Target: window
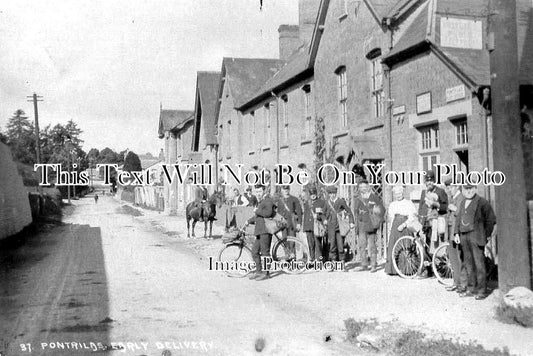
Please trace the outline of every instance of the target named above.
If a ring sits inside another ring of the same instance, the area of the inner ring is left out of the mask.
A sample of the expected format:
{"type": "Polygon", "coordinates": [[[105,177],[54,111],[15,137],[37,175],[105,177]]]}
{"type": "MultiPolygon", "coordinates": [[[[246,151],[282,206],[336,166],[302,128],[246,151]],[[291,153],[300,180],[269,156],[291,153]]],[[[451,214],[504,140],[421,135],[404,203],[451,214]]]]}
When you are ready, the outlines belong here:
{"type": "Polygon", "coordinates": [[[423,171],[434,170],[436,170],[435,169],[434,165],[440,163],[440,155],[438,154],[431,154],[429,155],[421,155],[421,168],[423,171]]]}
{"type": "Polygon", "coordinates": [[[437,150],[439,147],[439,127],[437,123],[436,125],[432,125],[421,128],[419,130],[421,134],[421,151],[433,150],[437,150]]]}
{"type": "Polygon", "coordinates": [[[347,88],[346,71],[346,67],[340,67],[336,72],[338,79],[338,89],[339,105],[340,125],[342,129],[348,125],[347,108],[347,88]]]}
{"type": "Polygon", "coordinates": [[[374,115],[375,118],[380,118],[383,114],[383,80],[381,60],[380,55],[382,51],[378,51],[376,54],[378,57],[371,59],[371,81],[372,99],[374,115]]]}
{"type": "Polygon", "coordinates": [[[468,144],[467,119],[462,119],[464,120],[456,121],[454,124],[456,131],[456,145],[460,145],[459,146],[468,144]]]}

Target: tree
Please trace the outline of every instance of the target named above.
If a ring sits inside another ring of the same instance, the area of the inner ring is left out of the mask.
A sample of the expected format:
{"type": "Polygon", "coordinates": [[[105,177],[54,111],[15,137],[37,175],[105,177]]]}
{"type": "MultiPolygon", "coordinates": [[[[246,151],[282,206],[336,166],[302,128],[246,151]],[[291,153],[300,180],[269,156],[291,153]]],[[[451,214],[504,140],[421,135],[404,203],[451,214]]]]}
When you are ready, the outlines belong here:
{"type": "Polygon", "coordinates": [[[14,160],[28,164],[34,164],[36,161],[35,139],[34,126],[25,115],[24,111],[19,109],[13,115],[8,121],[6,128],[6,132],[7,142],[11,149],[14,160]]]}
{"type": "Polygon", "coordinates": [[[141,162],[137,154],[136,155],[133,151],[129,151],[124,161],[124,165],[123,170],[128,172],[135,171],[141,171],[142,169],[141,162]]]}
{"type": "Polygon", "coordinates": [[[8,143],[8,138],[0,129],[0,142],[1,142],[7,145],[8,143]]]}

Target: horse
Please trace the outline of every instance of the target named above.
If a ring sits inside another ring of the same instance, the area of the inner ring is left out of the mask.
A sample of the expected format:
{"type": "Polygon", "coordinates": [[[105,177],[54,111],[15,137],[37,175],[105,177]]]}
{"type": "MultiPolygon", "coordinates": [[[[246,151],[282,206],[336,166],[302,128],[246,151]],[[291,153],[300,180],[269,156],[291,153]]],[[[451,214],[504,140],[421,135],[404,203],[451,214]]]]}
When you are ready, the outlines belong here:
{"type": "Polygon", "coordinates": [[[187,204],[186,209],[186,217],[188,233],[186,237],[190,238],[190,221],[193,220],[192,225],[192,237],[195,237],[195,226],[198,221],[204,222],[204,238],[208,237],[207,236],[207,226],[209,222],[209,239],[213,238],[212,237],[212,227],[213,223],[216,219],[216,207],[221,205],[219,192],[215,192],[213,195],[206,200],[200,201],[194,201],[187,204]]]}

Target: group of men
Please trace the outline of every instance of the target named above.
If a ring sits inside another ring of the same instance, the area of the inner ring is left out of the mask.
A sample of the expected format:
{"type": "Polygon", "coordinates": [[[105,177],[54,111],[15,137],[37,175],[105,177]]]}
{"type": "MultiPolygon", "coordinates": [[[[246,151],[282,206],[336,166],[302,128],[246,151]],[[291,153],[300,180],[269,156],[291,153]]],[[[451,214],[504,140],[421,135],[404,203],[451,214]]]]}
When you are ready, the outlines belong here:
{"type": "Polygon", "coordinates": [[[433,171],[428,171],[425,178],[426,189],[421,194],[418,212],[418,217],[425,233],[430,254],[434,252],[441,243],[450,242],[448,252],[453,272],[453,285],[445,289],[449,291],[457,291],[461,297],[473,297],[477,300],[485,299],[488,295],[485,250],[488,241],[492,236],[496,220],[494,212],[489,202],[477,194],[477,187],[473,185],[452,185],[452,180],[448,179],[445,183],[445,188],[438,187],[435,183],[435,175],[433,171]]]}
{"type": "Polygon", "coordinates": [[[269,278],[269,272],[261,270],[261,258],[270,258],[270,248],[272,237],[268,232],[265,225],[264,218],[271,218],[277,213],[283,216],[287,222],[287,228],[283,230],[283,237],[294,236],[301,231],[305,233],[309,248],[309,259],[321,261],[339,261],[346,262],[345,244],[347,234],[352,231],[358,235],[357,251],[361,254],[362,264],[358,270],[368,270],[367,246],[370,252],[371,272],[377,272],[377,264],[376,233],[381,224],[384,213],[384,209],[381,201],[377,195],[373,193],[367,181],[362,181],[359,185],[359,193],[355,202],[355,214],[345,200],[337,195],[338,191],[337,187],[331,186],[326,188],[327,199],[320,198],[315,187],[307,189],[305,197],[301,200],[290,194],[290,186],[282,186],[279,197],[271,197],[266,186],[261,185],[255,186],[255,194],[258,198],[259,202],[253,216],[247,223],[255,223],[254,233],[257,237],[252,248],[252,253],[257,269],[250,279],[263,280],[269,278]]]}
{"type": "MultiPolygon", "coordinates": [[[[284,236],[296,236],[297,232],[303,231],[307,238],[310,260],[346,261],[346,237],[350,232],[357,237],[356,250],[360,257],[361,264],[353,270],[377,272],[377,250],[376,246],[377,232],[383,222],[385,210],[382,202],[365,179],[358,184],[358,192],[354,197],[353,212],[344,199],[338,196],[337,186],[326,187],[327,199],[319,197],[316,187],[311,187],[306,190],[305,198],[300,199],[290,194],[290,186],[282,186],[280,197],[271,197],[266,186],[255,186],[255,196],[248,189],[247,193],[257,198],[257,206],[253,216],[247,223],[255,223],[255,232],[256,237],[252,250],[254,260],[258,268],[250,278],[260,280],[269,278],[269,272],[261,270],[261,258],[270,257],[270,247],[272,239],[265,226],[264,219],[273,217],[277,213],[281,214],[287,222],[288,226],[283,232],[284,236]]],[[[441,242],[450,242],[449,254],[453,270],[454,284],[446,290],[456,291],[463,297],[471,296],[478,300],[484,299],[488,295],[487,284],[487,272],[485,266],[485,246],[492,235],[496,221],[494,212],[489,202],[477,194],[477,187],[472,185],[459,186],[447,181],[444,189],[436,186],[434,172],[428,171],[426,177],[426,188],[422,193],[418,210],[418,218],[428,234],[427,239],[431,251],[436,249],[441,242]]]]}
{"type": "Polygon", "coordinates": [[[239,189],[235,188],[233,191],[233,198],[231,202],[233,206],[241,206],[256,207],[258,204],[258,200],[256,196],[252,193],[252,189],[251,187],[247,187],[244,193],[245,194],[240,194],[240,193],[239,189]]]}

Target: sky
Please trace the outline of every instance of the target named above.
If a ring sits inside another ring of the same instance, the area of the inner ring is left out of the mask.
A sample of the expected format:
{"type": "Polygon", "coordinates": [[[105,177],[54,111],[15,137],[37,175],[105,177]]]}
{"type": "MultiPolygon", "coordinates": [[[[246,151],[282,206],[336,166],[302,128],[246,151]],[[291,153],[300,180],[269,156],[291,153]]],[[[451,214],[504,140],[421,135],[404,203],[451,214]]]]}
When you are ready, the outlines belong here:
{"type": "Polygon", "coordinates": [[[263,0],[262,11],[259,0],[48,0],[0,0],[0,126],[3,130],[7,121],[17,109],[23,109],[32,120],[34,116],[33,104],[26,98],[35,92],[45,100],[39,103],[39,123],[41,127],[74,120],[83,131],[84,149],[109,147],[117,151],[128,149],[138,153],[150,153],[157,155],[164,144],[157,136],[160,102],[164,109],[193,110],[197,70],[220,71],[222,57],[278,58],[278,28],[280,24],[298,24],[298,0],[263,0]]]}

